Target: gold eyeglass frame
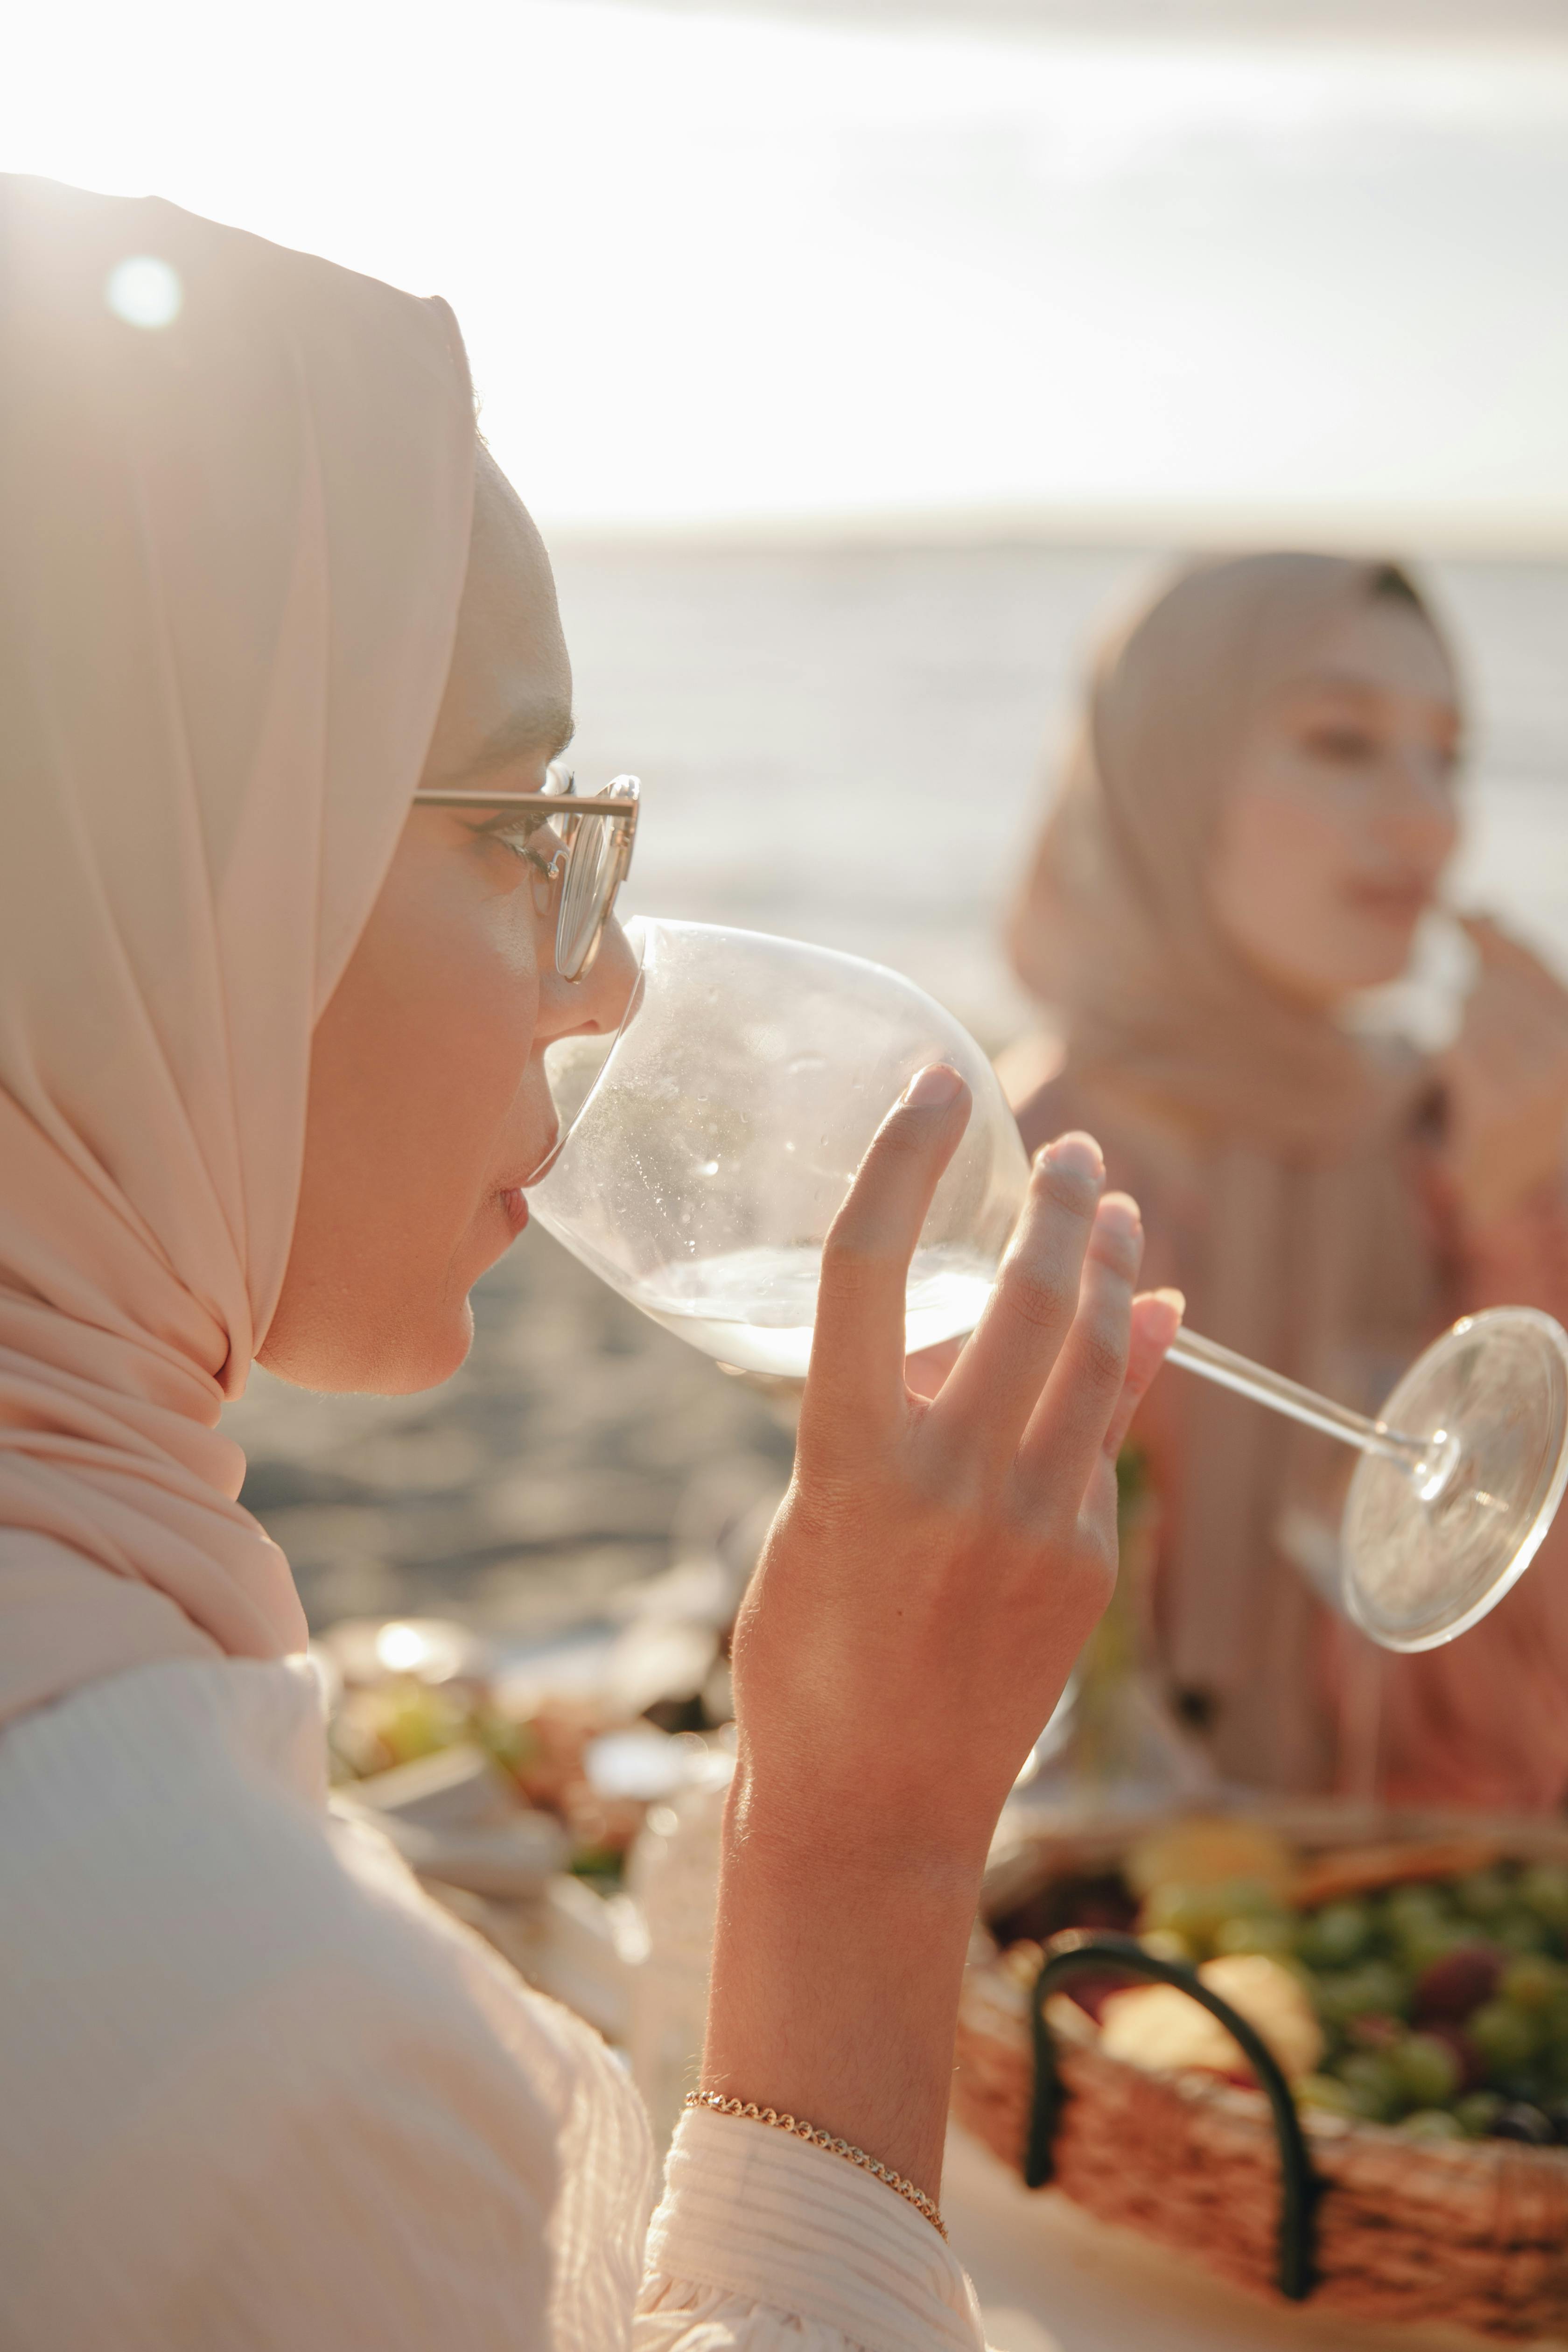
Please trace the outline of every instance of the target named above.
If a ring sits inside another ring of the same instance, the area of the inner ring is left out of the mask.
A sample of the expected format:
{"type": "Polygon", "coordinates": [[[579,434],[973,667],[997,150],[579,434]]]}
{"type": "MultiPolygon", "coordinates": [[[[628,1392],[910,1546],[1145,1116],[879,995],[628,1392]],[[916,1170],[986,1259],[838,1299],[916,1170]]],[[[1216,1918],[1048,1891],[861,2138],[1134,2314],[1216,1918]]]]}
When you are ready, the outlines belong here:
{"type": "Polygon", "coordinates": [[[418,790],[412,795],[415,806],[484,809],[492,813],[538,813],[554,820],[555,852],[548,858],[531,848],[525,852],[540,875],[561,888],[556,925],[555,955],[557,973],[570,984],[584,979],[593,966],[621,887],[629,872],[640,809],[640,780],[629,774],[617,776],[596,796],[577,796],[573,773],[552,767],[548,772],[554,787],[539,793],[486,793],[459,788],[418,790]],[[584,838],[583,819],[605,819],[612,827],[607,872],[586,944],[574,962],[570,956],[568,921],[573,910],[572,870],[584,838]]]}

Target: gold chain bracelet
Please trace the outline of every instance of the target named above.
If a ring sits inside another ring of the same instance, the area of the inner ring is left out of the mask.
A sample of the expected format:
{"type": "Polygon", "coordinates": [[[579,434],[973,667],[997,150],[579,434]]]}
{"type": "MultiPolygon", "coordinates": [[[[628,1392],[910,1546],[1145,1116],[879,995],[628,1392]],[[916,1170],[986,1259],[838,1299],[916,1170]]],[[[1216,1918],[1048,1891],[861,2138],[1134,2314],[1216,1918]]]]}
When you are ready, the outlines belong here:
{"type": "Polygon", "coordinates": [[[840,2156],[878,2179],[914,2208],[947,2240],[948,2232],[934,2201],[915,2185],[852,2145],[789,2115],[713,2093],[694,2091],[686,2095],[683,2105],[688,2108],[705,2107],[714,2112],[754,2121],[781,2129],[808,2144],[840,2156]]]}

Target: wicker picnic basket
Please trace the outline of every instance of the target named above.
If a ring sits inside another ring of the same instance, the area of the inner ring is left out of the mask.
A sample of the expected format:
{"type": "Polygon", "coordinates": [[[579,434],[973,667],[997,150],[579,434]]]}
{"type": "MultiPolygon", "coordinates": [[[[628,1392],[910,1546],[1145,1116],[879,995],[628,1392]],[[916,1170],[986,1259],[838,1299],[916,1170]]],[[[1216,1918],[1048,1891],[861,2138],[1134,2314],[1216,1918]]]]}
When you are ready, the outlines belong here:
{"type": "MultiPolygon", "coordinates": [[[[1296,2108],[1271,2057],[1236,2013],[1202,1992],[1188,1970],[1143,1962],[1128,1938],[1072,1935],[1055,1937],[1032,1990],[986,1949],[970,1967],[959,2027],[954,2117],[1036,2187],[1048,2183],[1102,2221],[1128,2227],[1197,2260],[1232,2283],[1275,2300],[1289,2296],[1362,2322],[1439,2321],[1512,2342],[1568,2334],[1568,2148],[1526,2147],[1500,2139],[1422,2142],[1388,2126],[1296,2108]],[[1245,2049],[1262,2088],[1238,2088],[1212,2074],[1149,2072],[1101,2053],[1096,2025],[1065,1991],[1076,1973],[1113,1965],[1120,1946],[1138,1974],[1182,1983],[1221,2018],[1245,2049]]],[[[1279,1807],[1262,1815],[1307,1857],[1364,1889],[1480,1866],[1479,1859],[1568,1862],[1568,1824],[1279,1807]]],[[[1126,1826],[1026,1837],[991,1873],[983,1916],[994,1922],[1057,1877],[1114,1867],[1132,1838],[1126,1826]]]]}

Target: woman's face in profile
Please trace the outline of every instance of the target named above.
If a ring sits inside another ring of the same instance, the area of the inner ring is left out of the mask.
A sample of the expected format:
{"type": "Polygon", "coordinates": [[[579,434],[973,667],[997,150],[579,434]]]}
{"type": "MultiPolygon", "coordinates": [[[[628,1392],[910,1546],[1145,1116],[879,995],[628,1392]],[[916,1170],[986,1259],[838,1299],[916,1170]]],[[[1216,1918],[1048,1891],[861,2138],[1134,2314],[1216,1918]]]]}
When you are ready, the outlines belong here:
{"type": "Polygon", "coordinates": [[[1308,654],[1300,673],[1264,704],[1244,741],[1234,787],[1219,819],[1210,872],[1211,902],[1222,929],[1245,960],[1280,992],[1322,1009],[1397,977],[1408,962],[1419,918],[1432,905],[1458,835],[1454,789],[1461,724],[1451,674],[1436,635],[1416,608],[1399,598],[1376,597],[1342,614],[1308,654]]]}
{"type": "MultiPolygon", "coordinates": [[[[534,868],[492,829],[485,808],[411,809],[389,872],[349,964],[314,1033],[301,1189],[283,1290],[258,1360],[297,1384],[331,1391],[409,1392],[444,1381],[462,1361],[472,1336],[468,1290],[527,1222],[521,1188],[552,1147],[556,1121],[541,1060],[545,1045],[567,1033],[617,1027],[636,974],[625,938],[612,922],[589,973],[570,985],[553,969],[553,919],[538,900],[534,868]]],[[[545,551],[513,491],[481,450],[469,561],[451,666],[422,784],[488,793],[538,792],[570,732],[571,677],[545,551]]]]}

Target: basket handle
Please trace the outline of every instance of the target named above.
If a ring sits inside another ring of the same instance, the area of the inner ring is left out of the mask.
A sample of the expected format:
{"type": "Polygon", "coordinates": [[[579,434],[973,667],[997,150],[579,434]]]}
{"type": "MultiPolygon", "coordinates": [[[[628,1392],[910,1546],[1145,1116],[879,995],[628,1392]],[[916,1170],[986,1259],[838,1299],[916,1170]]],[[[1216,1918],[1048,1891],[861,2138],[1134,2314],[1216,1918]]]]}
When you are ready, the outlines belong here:
{"type": "Polygon", "coordinates": [[[1279,2285],[1285,2299],[1305,2301],[1314,2287],[1314,2208],[1323,2184],[1313,2172],[1294,2100],[1275,2057],[1255,2029],[1187,1966],[1154,1958],[1133,1937],[1114,1933],[1069,1930],[1052,1939],[1036,1982],[1031,2004],[1035,2082],[1024,2176],[1031,2189],[1047,2184],[1054,2173],[1054,2142],[1066,2098],[1044,2010],[1048,1997],[1074,1979],[1114,1969],[1145,1979],[1175,1986],[1215,2017],[1240,2046],[1269,2100],[1280,2157],[1281,2197],[1279,2233],[1279,2285]]]}

